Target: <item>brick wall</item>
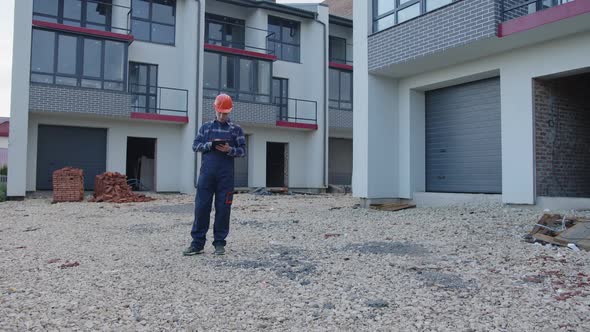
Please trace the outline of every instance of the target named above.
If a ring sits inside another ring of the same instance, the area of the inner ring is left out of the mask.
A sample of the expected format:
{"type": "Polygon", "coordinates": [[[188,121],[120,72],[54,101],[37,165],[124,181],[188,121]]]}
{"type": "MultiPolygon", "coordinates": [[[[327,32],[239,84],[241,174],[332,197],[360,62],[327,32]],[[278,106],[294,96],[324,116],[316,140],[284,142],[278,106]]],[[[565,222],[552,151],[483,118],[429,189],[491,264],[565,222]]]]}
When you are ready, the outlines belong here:
{"type": "Polygon", "coordinates": [[[41,84],[31,84],[30,91],[30,111],[35,112],[68,113],[80,113],[107,116],[110,117],[129,117],[132,110],[131,105],[131,97],[128,93],[96,89],[72,87],[41,84]]]}
{"type": "Polygon", "coordinates": [[[590,197],[590,100],[585,93],[583,87],[590,86],[590,75],[580,76],[550,80],[535,80],[534,84],[535,94],[535,128],[536,174],[537,196],[566,197],[590,197]]]}
{"type": "MultiPolygon", "coordinates": [[[[513,9],[504,13],[504,21],[506,21],[523,16],[530,14],[528,10],[529,6],[528,5],[513,9]]],[[[505,11],[515,7],[522,4],[529,2],[529,0],[503,0],[504,8],[505,11]]],[[[532,4],[533,8],[536,4],[532,4]]]]}
{"type": "Polygon", "coordinates": [[[353,128],[353,111],[331,110],[329,112],[329,124],[330,128],[353,128]]]}
{"type": "MultiPolygon", "coordinates": [[[[238,124],[247,123],[253,124],[272,125],[272,126],[276,125],[278,108],[275,106],[268,104],[253,103],[234,101],[234,107],[230,117],[232,121],[238,124]]],[[[212,121],[215,117],[215,112],[213,106],[214,99],[208,98],[203,98],[203,122],[212,121]]]]}
{"type": "Polygon", "coordinates": [[[422,56],[428,55],[479,40],[496,36],[498,23],[500,18],[500,0],[460,0],[455,3],[412,20],[382,31],[369,37],[368,41],[369,57],[369,70],[373,71],[386,66],[403,62],[422,56]]]}

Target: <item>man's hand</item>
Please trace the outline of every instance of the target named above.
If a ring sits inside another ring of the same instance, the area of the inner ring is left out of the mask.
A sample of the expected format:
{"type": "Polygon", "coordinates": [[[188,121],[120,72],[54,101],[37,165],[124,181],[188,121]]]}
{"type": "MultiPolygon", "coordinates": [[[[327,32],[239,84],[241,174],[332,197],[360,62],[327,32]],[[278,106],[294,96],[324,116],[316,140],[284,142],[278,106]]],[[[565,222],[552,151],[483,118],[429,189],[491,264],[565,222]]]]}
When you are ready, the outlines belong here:
{"type": "Polygon", "coordinates": [[[215,148],[219,151],[226,153],[230,151],[231,148],[228,143],[223,144],[225,145],[217,145],[215,148]]]}

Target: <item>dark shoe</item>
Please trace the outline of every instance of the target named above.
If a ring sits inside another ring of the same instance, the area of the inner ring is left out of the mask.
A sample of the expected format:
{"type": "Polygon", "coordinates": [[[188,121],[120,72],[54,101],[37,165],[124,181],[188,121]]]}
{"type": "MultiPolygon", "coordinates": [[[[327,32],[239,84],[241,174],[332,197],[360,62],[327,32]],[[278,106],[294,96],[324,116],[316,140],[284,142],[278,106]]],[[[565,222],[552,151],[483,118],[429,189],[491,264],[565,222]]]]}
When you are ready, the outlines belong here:
{"type": "Polygon", "coordinates": [[[215,249],[214,254],[219,255],[225,255],[225,250],[224,246],[219,245],[214,247],[216,248],[215,249]]]}
{"type": "Polygon", "coordinates": [[[205,251],[204,250],[203,248],[196,248],[191,246],[189,247],[183,251],[183,255],[186,256],[190,256],[194,255],[201,254],[205,251]]]}

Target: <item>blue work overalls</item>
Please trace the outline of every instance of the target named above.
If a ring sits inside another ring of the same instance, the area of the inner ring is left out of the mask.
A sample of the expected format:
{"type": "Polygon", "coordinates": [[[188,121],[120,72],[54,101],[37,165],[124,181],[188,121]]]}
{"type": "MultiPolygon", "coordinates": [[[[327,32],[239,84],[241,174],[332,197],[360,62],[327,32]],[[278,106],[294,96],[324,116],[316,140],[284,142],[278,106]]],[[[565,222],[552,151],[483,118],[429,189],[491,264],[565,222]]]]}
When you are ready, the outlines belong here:
{"type": "Polygon", "coordinates": [[[209,228],[213,197],[215,195],[214,246],[220,245],[225,246],[225,240],[229,232],[231,206],[233,198],[234,182],[234,158],[245,156],[245,139],[241,127],[230,122],[222,123],[215,120],[204,124],[200,129],[192,149],[202,153],[202,159],[195,200],[195,217],[191,233],[192,239],[192,246],[196,248],[203,248],[206,241],[206,235],[209,228]],[[227,140],[232,150],[228,153],[217,151],[210,142],[217,139],[227,140]]]}

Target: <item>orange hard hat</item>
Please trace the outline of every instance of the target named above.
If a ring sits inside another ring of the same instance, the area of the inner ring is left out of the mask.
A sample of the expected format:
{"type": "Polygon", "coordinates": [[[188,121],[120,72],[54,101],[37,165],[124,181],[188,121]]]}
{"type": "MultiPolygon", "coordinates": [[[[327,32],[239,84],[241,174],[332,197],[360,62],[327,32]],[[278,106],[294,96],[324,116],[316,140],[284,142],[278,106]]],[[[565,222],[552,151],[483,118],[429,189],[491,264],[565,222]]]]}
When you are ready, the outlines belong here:
{"type": "Polygon", "coordinates": [[[217,96],[214,103],[214,107],[216,112],[223,113],[229,113],[232,111],[233,107],[233,103],[232,99],[229,95],[225,94],[222,93],[217,96]]]}

